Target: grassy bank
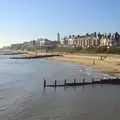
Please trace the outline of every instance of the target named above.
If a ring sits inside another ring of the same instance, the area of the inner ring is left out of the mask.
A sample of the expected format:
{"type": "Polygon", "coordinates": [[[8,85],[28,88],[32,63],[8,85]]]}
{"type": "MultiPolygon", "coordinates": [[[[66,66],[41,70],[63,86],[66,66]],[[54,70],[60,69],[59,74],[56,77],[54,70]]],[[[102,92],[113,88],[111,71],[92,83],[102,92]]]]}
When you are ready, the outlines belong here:
{"type": "Polygon", "coordinates": [[[104,53],[109,54],[120,54],[120,47],[112,46],[108,48],[105,46],[102,46],[98,47],[94,47],[96,48],[92,47],[84,48],[78,47],[74,48],[76,47],[57,47],[51,50],[48,50],[48,52],[62,52],[77,53],[89,53],[87,54],[91,53],[89,54],[93,53],[92,54],[98,53],[102,53],[106,54],[104,53]]]}

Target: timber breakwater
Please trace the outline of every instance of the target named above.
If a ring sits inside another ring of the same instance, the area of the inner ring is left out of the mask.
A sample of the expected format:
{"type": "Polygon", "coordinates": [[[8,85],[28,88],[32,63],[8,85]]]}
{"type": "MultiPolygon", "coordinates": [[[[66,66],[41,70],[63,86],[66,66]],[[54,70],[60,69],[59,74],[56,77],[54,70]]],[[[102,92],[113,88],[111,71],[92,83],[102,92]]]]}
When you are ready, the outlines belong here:
{"type": "Polygon", "coordinates": [[[82,82],[76,82],[76,79],[73,80],[73,82],[68,82],[65,80],[64,79],[64,84],[57,84],[57,80],[55,80],[54,84],[48,84],[46,83],[46,79],[44,79],[44,87],[58,87],[71,86],[81,86],[88,85],[101,84],[113,84],[118,85],[116,84],[120,85],[120,79],[119,78],[115,78],[115,79],[110,78],[108,79],[102,79],[98,81],[95,81],[93,78],[91,82],[86,82],[84,78],[82,82]]]}
{"type": "Polygon", "coordinates": [[[31,59],[44,58],[57,56],[63,56],[59,54],[50,54],[48,55],[39,55],[27,56],[14,57],[10,57],[10,59],[31,59]]]}

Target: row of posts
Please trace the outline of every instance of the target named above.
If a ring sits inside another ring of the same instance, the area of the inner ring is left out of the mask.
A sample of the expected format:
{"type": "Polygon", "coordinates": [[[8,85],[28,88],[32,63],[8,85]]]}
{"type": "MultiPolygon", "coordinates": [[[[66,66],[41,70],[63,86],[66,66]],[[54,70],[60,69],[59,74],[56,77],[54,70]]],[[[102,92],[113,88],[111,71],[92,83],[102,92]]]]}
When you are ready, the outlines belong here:
{"type": "MultiPolygon", "coordinates": [[[[46,79],[44,77],[44,88],[46,85],[46,79]]],[[[67,84],[66,80],[64,80],[64,86],[68,85],[67,84]]],[[[55,80],[55,81],[54,84],[55,82],[54,86],[57,86],[57,80],[55,80]]],[[[76,79],[74,79],[73,84],[76,84],[76,79]]],[[[92,83],[95,83],[94,79],[92,77],[92,83]]],[[[104,83],[104,79],[101,79],[101,83],[104,83]]],[[[85,80],[84,78],[82,83],[83,83],[84,86],[85,82],[85,80]]],[[[107,80],[112,80],[110,78],[107,80]]],[[[117,77],[116,80],[119,80],[117,77]]]]}
{"type": "MultiPolygon", "coordinates": [[[[46,86],[46,79],[44,77],[44,86],[46,86]]],[[[55,80],[55,81],[54,84],[55,82],[54,86],[57,86],[57,80],[55,80]]],[[[65,79],[64,82],[65,87],[67,83],[65,79]]],[[[85,83],[85,79],[83,79],[83,86],[85,83]]],[[[76,79],[74,79],[74,84],[76,84],[76,79]]],[[[94,81],[94,79],[92,79],[92,84],[94,81]]],[[[102,80],[102,79],[101,78],[101,80],[102,80]]]]}

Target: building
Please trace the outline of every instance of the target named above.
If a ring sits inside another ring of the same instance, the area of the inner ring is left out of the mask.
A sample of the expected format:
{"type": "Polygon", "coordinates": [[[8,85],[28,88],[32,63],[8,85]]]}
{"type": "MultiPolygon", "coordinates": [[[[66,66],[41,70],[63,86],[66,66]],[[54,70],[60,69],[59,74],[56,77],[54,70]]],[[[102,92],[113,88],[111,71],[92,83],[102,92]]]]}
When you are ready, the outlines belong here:
{"type": "Polygon", "coordinates": [[[60,41],[60,35],[61,34],[57,33],[57,41],[61,42],[60,41]]]}
{"type": "Polygon", "coordinates": [[[120,35],[116,32],[117,33],[113,34],[112,39],[112,45],[119,46],[120,46],[120,35]]]}
{"type": "Polygon", "coordinates": [[[100,40],[100,45],[98,46],[108,46],[106,47],[112,46],[112,37],[106,36],[102,36],[100,40]]]}
{"type": "Polygon", "coordinates": [[[40,45],[38,46],[44,47],[42,46],[50,45],[51,44],[50,40],[46,39],[41,39],[43,38],[40,39],[36,42],[40,45]]]}
{"type": "Polygon", "coordinates": [[[47,39],[41,39],[43,38],[37,40],[37,44],[38,46],[46,48],[51,48],[49,49],[54,48],[59,44],[59,41],[51,41],[47,39]]]}
{"type": "Polygon", "coordinates": [[[80,36],[80,35],[75,36],[73,35],[74,36],[69,35],[68,40],[68,44],[69,46],[82,47],[91,47],[106,46],[111,46],[112,41],[110,37],[105,37],[104,35],[100,37],[98,35],[94,36],[93,34],[90,35],[89,34],[85,35],[80,36]]]}
{"type": "Polygon", "coordinates": [[[62,38],[61,41],[61,45],[64,45],[64,38],[62,38]]]}
{"type": "Polygon", "coordinates": [[[68,46],[74,46],[75,36],[76,35],[72,35],[72,37],[70,34],[67,40],[68,42],[68,46]]]}
{"type": "Polygon", "coordinates": [[[104,38],[103,37],[100,41],[100,46],[110,46],[111,44],[110,43],[110,39],[104,38]]]}
{"type": "Polygon", "coordinates": [[[74,40],[74,46],[79,47],[85,47],[96,46],[96,43],[94,38],[92,37],[94,36],[88,35],[81,35],[83,36],[77,35],[74,40]]]}

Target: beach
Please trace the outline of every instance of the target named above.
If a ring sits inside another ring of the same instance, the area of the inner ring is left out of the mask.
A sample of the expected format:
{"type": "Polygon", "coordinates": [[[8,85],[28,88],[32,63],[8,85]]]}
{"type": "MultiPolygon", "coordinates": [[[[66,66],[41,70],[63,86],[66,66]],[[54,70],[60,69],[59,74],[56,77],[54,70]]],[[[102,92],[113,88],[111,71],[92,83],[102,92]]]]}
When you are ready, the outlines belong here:
{"type": "MultiPolygon", "coordinates": [[[[97,69],[109,75],[119,77],[120,75],[120,55],[114,54],[95,54],[79,53],[78,54],[76,53],[72,54],[68,53],[67,54],[66,53],[62,54],[63,56],[52,57],[49,59],[54,60],[66,62],[69,62],[78,64],[88,66],[94,69],[97,69]]],[[[24,55],[27,56],[32,56],[36,55],[37,54],[35,52],[29,52],[29,54],[24,55]]],[[[51,54],[51,53],[37,53],[38,56],[39,55],[51,54]]],[[[52,54],[56,54],[57,53],[53,53],[52,54]]]]}
{"type": "MultiPolygon", "coordinates": [[[[112,54],[96,54],[80,53],[75,53],[71,54],[69,53],[65,54],[67,53],[62,53],[63,56],[52,57],[49,59],[54,60],[66,62],[69,62],[78,64],[88,66],[94,69],[97,69],[109,75],[119,77],[120,75],[120,55],[112,54]]],[[[23,54],[23,56],[27,57],[40,55],[53,54],[60,54],[58,53],[46,53],[36,52],[30,51],[32,52],[28,52],[28,54],[23,54]]]]}
{"type": "Polygon", "coordinates": [[[82,65],[88,66],[93,68],[94,69],[98,69],[107,74],[118,77],[120,76],[120,56],[118,55],[108,55],[94,54],[90,55],[92,54],[68,54],[70,55],[65,55],[57,57],[54,57],[50,59],[61,61],[68,62],[76,63],[82,65]],[[101,60],[101,56],[103,56],[103,60],[101,60]]]}

